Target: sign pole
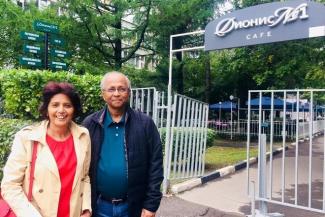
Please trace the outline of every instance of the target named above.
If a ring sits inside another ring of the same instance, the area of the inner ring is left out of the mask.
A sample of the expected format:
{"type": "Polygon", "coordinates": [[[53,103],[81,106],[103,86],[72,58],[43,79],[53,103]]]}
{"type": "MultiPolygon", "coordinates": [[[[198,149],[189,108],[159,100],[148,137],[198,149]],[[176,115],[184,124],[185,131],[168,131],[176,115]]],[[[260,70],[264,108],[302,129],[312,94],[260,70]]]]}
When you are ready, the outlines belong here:
{"type": "Polygon", "coordinates": [[[48,68],[48,43],[49,33],[46,32],[45,34],[45,38],[44,42],[45,40],[44,53],[45,51],[44,56],[44,67],[46,71],[48,68]]]}

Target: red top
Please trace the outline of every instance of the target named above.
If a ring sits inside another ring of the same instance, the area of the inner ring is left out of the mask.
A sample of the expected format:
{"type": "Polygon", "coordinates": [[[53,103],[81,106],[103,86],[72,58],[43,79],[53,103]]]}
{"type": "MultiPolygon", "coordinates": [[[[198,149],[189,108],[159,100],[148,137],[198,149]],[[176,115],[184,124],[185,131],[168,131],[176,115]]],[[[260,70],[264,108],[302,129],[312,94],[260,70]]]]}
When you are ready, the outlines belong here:
{"type": "Polygon", "coordinates": [[[61,185],[60,197],[58,207],[57,217],[70,217],[70,201],[72,190],[73,183],[75,175],[76,169],[77,161],[72,134],[64,141],[57,141],[48,135],[46,135],[46,140],[53,155],[56,161],[60,177],[61,185]]]}

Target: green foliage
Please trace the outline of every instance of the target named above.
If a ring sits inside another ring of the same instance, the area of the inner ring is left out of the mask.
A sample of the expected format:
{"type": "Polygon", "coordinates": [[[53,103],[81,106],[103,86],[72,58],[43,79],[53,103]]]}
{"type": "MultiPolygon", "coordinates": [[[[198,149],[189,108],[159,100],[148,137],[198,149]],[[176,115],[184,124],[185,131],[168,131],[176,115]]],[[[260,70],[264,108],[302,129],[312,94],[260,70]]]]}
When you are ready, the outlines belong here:
{"type": "MultiPolygon", "coordinates": [[[[298,40],[239,48],[227,50],[212,54],[211,63],[211,73],[213,78],[211,87],[210,101],[215,102],[229,100],[229,95],[234,95],[240,98],[243,103],[247,98],[247,94],[248,90],[259,89],[284,89],[307,88],[323,88],[325,83],[325,79],[323,75],[325,74],[324,60],[325,56],[325,40],[322,38],[315,38],[302,40],[298,40]]],[[[239,9],[263,3],[272,2],[268,0],[246,0],[242,1],[236,0],[234,2],[235,9],[239,9]]],[[[198,67],[193,64],[192,72],[198,67]]],[[[323,0],[318,2],[324,2],[323,0]]]]}
{"type": "MultiPolygon", "coordinates": [[[[180,129],[174,128],[173,139],[173,144],[176,144],[177,134],[177,132],[180,133],[182,133],[177,131],[184,131],[184,135],[188,134],[188,139],[190,139],[190,135],[192,131],[192,134],[194,129],[195,131],[195,128],[188,128],[182,127],[184,128],[178,128],[180,129]]],[[[213,142],[217,136],[215,131],[211,129],[207,129],[207,136],[206,147],[210,147],[213,146],[213,142]]],[[[160,130],[160,134],[162,142],[163,147],[164,146],[166,141],[166,128],[162,128],[158,130],[160,130]]],[[[173,148],[175,148],[174,146],[173,148]]]]}
{"type": "MultiPolygon", "coordinates": [[[[248,90],[259,89],[284,89],[307,88],[323,88],[325,81],[324,75],[325,73],[324,60],[325,56],[325,43],[324,39],[316,39],[300,40],[271,44],[262,45],[226,50],[212,54],[211,63],[212,80],[210,100],[213,102],[228,100],[231,94],[240,98],[242,103],[247,99],[247,94],[248,90]]],[[[198,67],[193,64],[192,72],[198,67]]]]}
{"type": "MultiPolygon", "coordinates": [[[[100,95],[100,81],[103,75],[92,75],[88,74],[82,75],[76,75],[68,72],[64,72],[36,71],[22,69],[14,70],[0,70],[0,114],[3,113],[19,118],[36,120],[39,116],[38,110],[41,100],[42,89],[47,82],[52,81],[65,81],[73,84],[78,91],[82,100],[84,116],[100,109],[105,105],[100,95]]],[[[159,87],[164,88],[164,84],[158,81],[159,79],[156,73],[144,70],[140,70],[129,68],[123,68],[122,70],[129,78],[133,87],[159,87]]]]}
{"type": "Polygon", "coordinates": [[[135,53],[139,48],[144,39],[150,17],[150,13],[152,6],[152,0],[139,1],[133,0],[101,1],[79,1],[63,0],[58,3],[65,11],[61,18],[65,20],[65,25],[62,25],[62,30],[69,43],[69,47],[75,52],[72,58],[74,62],[79,62],[84,63],[84,61],[96,67],[106,67],[114,68],[119,70],[123,63],[134,57],[135,53]],[[131,14],[135,20],[128,21],[127,17],[131,19],[131,14]],[[125,46],[121,44],[126,44],[125,46]]]}
{"type": "MultiPolygon", "coordinates": [[[[208,148],[205,155],[205,166],[206,170],[210,171],[223,168],[223,167],[236,164],[244,160],[246,160],[247,156],[246,157],[247,151],[246,147],[230,147],[214,146],[209,148],[208,148]]],[[[256,157],[258,152],[257,148],[255,147],[251,147],[250,152],[250,157],[256,157]]]]}
{"type": "Polygon", "coordinates": [[[22,120],[14,119],[8,119],[0,118],[0,181],[2,178],[2,169],[5,163],[10,152],[12,141],[13,143],[14,136],[17,131],[18,131],[23,127],[29,124],[31,122],[22,120]]]}
{"type": "Polygon", "coordinates": [[[83,104],[83,112],[87,114],[91,113],[103,107],[104,103],[100,96],[100,89],[99,87],[101,76],[86,75],[80,76],[65,72],[58,72],[54,73],[46,71],[16,70],[2,70],[0,73],[1,96],[4,104],[4,112],[13,115],[18,118],[27,119],[39,119],[39,114],[38,109],[40,105],[42,89],[45,84],[50,81],[63,81],[72,83],[75,86],[79,93],[83,104]]]}
{"type": "MultiPolygon", "coordinates": [[[[4,68],[10,66],[19,67],[18,58],[23,55],[23,44],[27,44],[31,45],[30,42],[21,40],[19,35],[20,31],[24,31],[33,33],[37,33],[33,28],[33,21],[37,19],[47,22],[56,24],[60,24],[62,20],[57,14],[56,8],[49,7],[46,9],[39,11],[35,6],[35,4],[28,4],[25,10],[13,3],[13,1],[0,1],[0,51],[1,49],[0,58],[0,68],[4,68]]],[[[36,44],[33,41],[32,44],[36,44]]]]}
{"type": "MultiPolygon", "coordinates": [[[[151,47],[160,55],[160,59],[157,71],[161,73],[161,77],[165,76],[168,72],[168,63],[170,43],[170,35],[194,31],[205,28],[205,26],[212,17],[214,12],[214,7],[215,1],[209,0],[166,0],[164,1],[157,1],[154,8],[152,18],[149,25],[149,32],[150,32],[146,46],[151,47]]],[[[182,57],[182,52],[175,53],[176,58],[173,65],[173,86],[178,93],[182,94],[186,93],[186,89],[185,84],[188,73],[183,69],[184,63],[182,57]]],[[[203,43],[203,38],[201,34],[201,38],[197,36],[193,37],[177,37],[173,39],[173,49],[179,49],[183,47],[201,46],[203,43]]],[[[204,85],[200,87],[204,89],[204,85]]]]}
{"type": "Polygon", "coordinates": [[[141,87],[154,87],[158,89],[159,90],[166,90],[167,88],[167,81],[162,82],[162,78],[161,78],[159,73],[155,71],[151,71],[143,69],[136,69],[129,67],[123,67],[121,70],[124,74],[128,76],[128,77],[132,83],[132,88],[141,87]]]}
{"type": "MultiPolygon", "coordinates": [[[[45,10],[38,10],[32,3],[24,10],[9,1],[0,1],[0,68],[19,67],[18,58],[23,55],[22,46],[30,42],[22,41],[19,37],[19,31],[35,32],[32,25],[33,20],[37,19],[59,25],[60,29],[60,36],[66,40],[67,44],[62,49],[73,52],[71,58],[66,60],[71,73],[89,76],[86,74],[100,75],[113,68],[118,68],[130,77],[133,87],[155,86],[159,89],[165,89],[168,82],[169,46],[170,35],[203,29],[208,22],[213,18],[216,4],[222,1],[201,0],[129,1],[125,0],[109,1],[76,1],[64,0],[53,4],[45,10]],[[155,72],[134,69],[126,66],[127,60],[134,57],[135,51],[140,47],[150,52],[159,59],[155,72]],[[134,15],[135,24],[133,29],[121,28],[121,19],[128,13],[134,15]],[[57,16],[58,7],[63,8],[65,13],[61,16],[57,16]],[[120,46],[122,42],[127,42],[129,46],[120,46]]],[[[240,98],[243,103],[246,99],[248,90],[259,89],[323,88],[325,84],[325,68],[324,64],[325,54],[325,38],[314,38],[312,39],[269,44],[226,50],[209,54],[211,61],[208,68],[204,58],[204,53],[198,53],[194,58],[178,53],[174,54],[173,73],[173,89],[182,94],[201,100],[208,101],[212,103],[227,100],[231,94],[240,98]],[[210,98],[205,97],[209,94],[210,98]]],[[[8,84],[9,90],[4,94],[3,79],[9,80],[9,78],[0,74],[0,104],[4,103],[6,107],[6,112],[18,109],[20,114],[25,118],[35,118],[36,114],[38,101],[34,98],[20,107],[19,102],[25,102],[36,91],[38,84],[42,85],[50,78],[37,78],[34,74],[25,81],[17,81],[15,73],[11,72],[16,80],[8,84]],[[31,86],[33,90],[25,90],[22,94],[19,87],[16,91],[13,86],[18,85],[31,86]],[[18,97],[4,102],[6,95],[10,98],[18,97]]],[[[174,40],[173,49],[201,44],[202,38],[194,37],[180,37],[174,40]]],[[[269,2],[269,0],[235,0],[234,4],[236,9],[269,2]]],[[[91,91],[84,100],[89,103],[85,104],[85,112],[89,111],[99,103],[88,96],[95,94],[91,91]]],[[[77,80],[77,84],[91,86],[87,81],[77,80]]]]}

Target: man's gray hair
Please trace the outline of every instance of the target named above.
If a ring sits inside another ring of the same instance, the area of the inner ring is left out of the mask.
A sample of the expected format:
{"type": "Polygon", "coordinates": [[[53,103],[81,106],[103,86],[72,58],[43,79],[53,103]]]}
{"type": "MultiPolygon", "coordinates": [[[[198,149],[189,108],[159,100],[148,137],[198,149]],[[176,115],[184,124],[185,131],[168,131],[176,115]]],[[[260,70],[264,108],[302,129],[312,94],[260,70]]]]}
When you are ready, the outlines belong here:
{"type": "Polygon", "coordinates": [[[111,71],[109,72],[108,72],[102,77],[100,85],[101,90],[105,89],[104,88],[104,85],[105,81],[107,78],[109,76],[113,74],[122,75],[124,77],[125,77],[127,84],[128,89],[131,91],[131,83],[127,76],[124,74],[120,72],[116,71],[111,71]]]}

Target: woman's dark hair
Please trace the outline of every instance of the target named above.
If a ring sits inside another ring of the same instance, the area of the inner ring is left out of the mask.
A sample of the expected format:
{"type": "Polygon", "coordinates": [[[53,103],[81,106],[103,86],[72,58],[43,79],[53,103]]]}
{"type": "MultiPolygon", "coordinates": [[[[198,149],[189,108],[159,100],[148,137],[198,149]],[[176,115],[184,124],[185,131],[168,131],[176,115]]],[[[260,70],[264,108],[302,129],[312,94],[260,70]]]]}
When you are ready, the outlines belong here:
{"type": "Polygon", "coordinates": [[[74,114],[73,116],[74,118],[82,114],[82,109],[80,97],[78,93],[72,84],[65,82],[55,82],[51,81],[46,84],[43,89],[42,96],[42,103],[39,109],[40,115],[41,113],[41,119],[48,119],[48,111],[47,113],[48,106],[53,96],[57,94],[63,94],[67,96],[70,99],[74,109],[74,114]]]}

